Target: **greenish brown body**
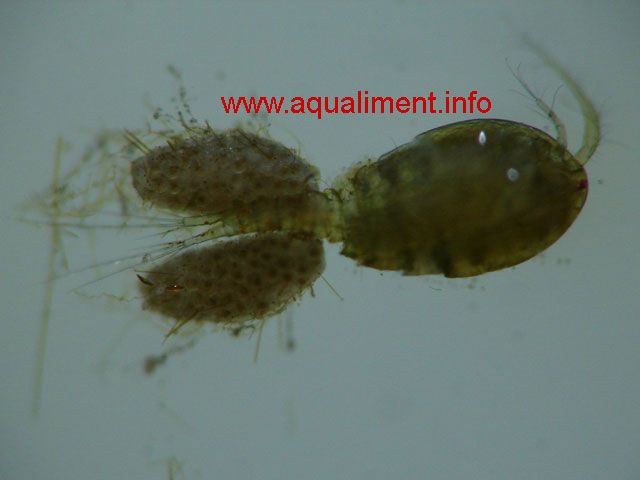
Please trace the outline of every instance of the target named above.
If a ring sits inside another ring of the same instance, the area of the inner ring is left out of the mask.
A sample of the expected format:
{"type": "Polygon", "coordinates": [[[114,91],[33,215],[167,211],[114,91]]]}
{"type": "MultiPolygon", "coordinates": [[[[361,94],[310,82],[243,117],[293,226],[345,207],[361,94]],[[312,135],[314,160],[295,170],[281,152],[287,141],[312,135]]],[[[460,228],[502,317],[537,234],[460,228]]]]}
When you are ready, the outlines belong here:
{"type": "Polygon", "coordinates": [[[489,119],[467,121],[446,125],[421,134],[415,140],[384,155],[379,160],[355,167],[335,184],[337,190],[341,190],[343,254],[363,265],[383,270],[398,270],[410,275],[441,273],[449,277],[468,277],[518,264],[538,254],[556,241],[573,222],[584,204],[587,193],[587,177],[584,168],[560,142],[538,129],[512,121],[489,119]]]}

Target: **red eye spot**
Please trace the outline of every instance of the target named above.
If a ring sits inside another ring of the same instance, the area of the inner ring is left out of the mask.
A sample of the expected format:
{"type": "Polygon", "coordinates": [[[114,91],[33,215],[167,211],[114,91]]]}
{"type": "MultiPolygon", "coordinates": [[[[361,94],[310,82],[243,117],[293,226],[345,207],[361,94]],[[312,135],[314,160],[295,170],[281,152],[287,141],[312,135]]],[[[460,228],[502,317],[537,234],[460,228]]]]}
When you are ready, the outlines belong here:
{"type": "Polygon", "coordinates": [[[580,181],[578,185],[578,189],[581,190],[588,188],[588,180],[586,179],[584,179],[580,181]]]}

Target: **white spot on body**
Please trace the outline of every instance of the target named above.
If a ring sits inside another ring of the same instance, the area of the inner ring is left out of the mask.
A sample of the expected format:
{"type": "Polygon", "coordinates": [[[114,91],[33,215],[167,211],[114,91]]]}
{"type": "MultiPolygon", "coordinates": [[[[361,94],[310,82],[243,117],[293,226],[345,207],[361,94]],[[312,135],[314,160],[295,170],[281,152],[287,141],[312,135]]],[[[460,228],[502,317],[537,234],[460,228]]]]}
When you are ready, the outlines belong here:
{"type": "Polygon", "coordinates": [[[481,130],[478,136],[478,143],[483,146],[485,145],[487,140],[485,132],[481,130]]]}
{"type": "Polygon", "coordinates": [[[507,178],[512,182],[514,182],[518,180],[520,175],[517,169],[513,168],[509,168],[507,171],[507,178]]]}

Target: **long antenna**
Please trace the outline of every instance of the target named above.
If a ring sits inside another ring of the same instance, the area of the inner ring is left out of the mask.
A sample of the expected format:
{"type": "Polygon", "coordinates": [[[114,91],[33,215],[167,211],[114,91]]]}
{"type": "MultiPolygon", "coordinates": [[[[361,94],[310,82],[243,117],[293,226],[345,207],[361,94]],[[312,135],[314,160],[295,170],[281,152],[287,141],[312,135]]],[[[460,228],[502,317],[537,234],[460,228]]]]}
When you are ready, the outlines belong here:
{"type": "Polygon", "coordinates": [[[601,137],[601,133],[599,115],[591,101],[577,82],[559,63],[544,50],[533,42],[531,39],[525,38],[526,44],[536,52],[543,60],[556,74],[560,76],[579,104],[583,116],[584,124],[584,128],[582,145],[574,157],[582,164],[586,164],[593,155],[599,145],[601,137]]]}

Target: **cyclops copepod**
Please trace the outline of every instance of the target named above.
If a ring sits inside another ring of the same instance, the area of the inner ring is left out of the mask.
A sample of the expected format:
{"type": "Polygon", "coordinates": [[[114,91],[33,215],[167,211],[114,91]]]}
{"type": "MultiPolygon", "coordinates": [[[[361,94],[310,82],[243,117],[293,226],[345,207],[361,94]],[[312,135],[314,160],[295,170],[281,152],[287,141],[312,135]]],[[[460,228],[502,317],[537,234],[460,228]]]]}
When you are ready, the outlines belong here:
{"type": "MultiPolygon", "coordinates": [[[[280,311],[311,287],[324,268],[323,239],[344,244],[342,253],[364,266],[412,275],[441,274],[451,277],[468,277],[516,265],[548,248],[570,227],[586,201],[588,183],[584,165],[592,157],[600,141],[599,119],[591,101],[568,73],[545,53],[537,52],[562,79],[580,105],[584,123],[583,144],[574,156],[567,150],[566,129],[553,110],[516,77],[556,128],[557,138],[522,123],[498,119],[471,120],[438,127],[376,159],[354,166],[322,192],[317,169],[301,158],[296,151],[243,126],[221,132],[193,120],[187,125],[179,111],[183,131],[150,129],[123,134],[105,131],[65,175],[58,175],[63,142],[57,144],[52,185],[32,202],[52,227],[47,293],[42,314],[34,411],[38,411],[44,363],[44,347],[50,311],[53,281],[59,276],[56,265],[67,263],[60,240],[62,228],[92,228],[84,221],[109,206],[119,206],[124,226],[165,228],[179,238],[155,247],[141,258],[137,254],[101,265],[127,265],[106,276],[134,268],[138,276],[144,307],[176,321],[169,335],[189,321],[217,323],[237,333],[280,311]],[[174,211],[163,219],[148,214],[147,206],[174,211]],[[131,147],[144,155],[130,163],[131,147]],[[158,147],[150,148],[140,138],[149,138],[158,147]],[[129,218],[142,222],[131,226],[129,218]],[[122,155],[111,153],[114,146],[122,155]]],[[[190,113],[182,86],[179,93],[186,113],[190,113]]]]}
{"type": "Polygon", "coordinates": [[[375,160],[356,165],[324,191],[318,189],[318,171],[292,151],[271,139],[237,129],[220,132],[201,127],[189,128],[189,135],[149,151],[131,165],[132,183],[142,199],[156,206],[199,215],[184,218],[185,225],[205,226],[207,230],[180,243],[181,249],[219,238],[253,234],[236,241],[220,241],[213,247],[184,252],[156,266],[141,287],[146,306],[180,321],[196,319],[225,323],[242,323],[241,319],[264,317],[278,311],[312,285],[325,267],[320,239],[343,243],[342,253],[360,264],[382,270],[396,270],[408,275],[441,274],[450,277],[470,277],[516,265],[548,248],[570,227],[586,201],[588,183],[584,165],[596,150],[600,137],[598,116],[590,101],[571,77],[549,57],[545,60],[563,79],[581,106],[585,125],[582,146],[575,156],[567,150],[565,127],[552,109],[516,77],[555,126],[557,139],[534,127],[503,119],[482,119],[459,122],[435,128],[375,160]],[[253,250],[266,252],[267,261],[249,266],[245,260],[253,250]],[[188,286],[190,270],[198,282],[188,286]],[[288,248],[296,261],[285,262],[288,248]],[[255,289],[247,278],[259,279],[255,289]],[[211,272],[209,279],[198,270],[211,272]]]}
{"type": "Polygon", "coordinates": [[[146,307],[182,322],[199,319],[242,327],[244,320],[263,318],[280,310],[310,287],[325,267],[321,239],[343,243],[343,254],[366,266],[412,275],[441,274],[450,277],[469,277],[519,264],[549,247],[570,227],[586,200],[588,183],[584,165],[596,150],[600,138],[597,112],[575,81],[555,61],[544,59],[563,79],[581,107],[585,125],[582,147],[574,157],[567,149],[565,127],[555,113],[516,76],[556,128],[557,139],[534,127],[508,120],[492,119],[469,120],[432,129],[375,160],[356,165],[323,192],[318,187],[318,170],[300,157],[297,152],[271,139],[239,128],[219,132],[208,126],[187,126],[184,135],[172,137],[165,145],[151,149],[143,145],[144,155],[131,164],[132,184],[140,197],[153,206],[195,216],[182,216],[181,226],[201,229],[200,233],[169,245],[168,253],[151,259],[156,262],[142,273],[140,287],[146,307]],[[217,239],[211,247],[182,250],[217,239]]]}

